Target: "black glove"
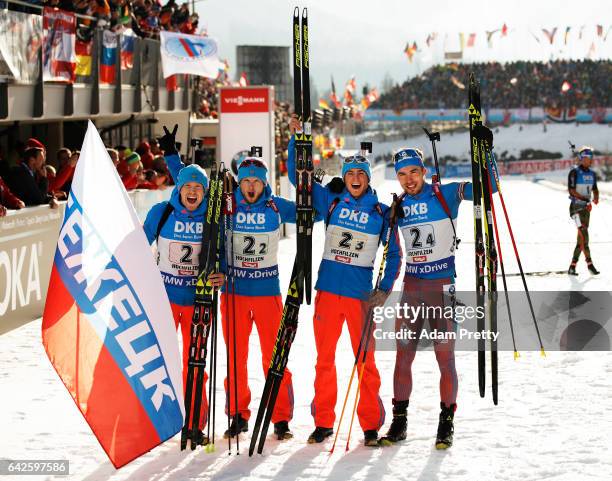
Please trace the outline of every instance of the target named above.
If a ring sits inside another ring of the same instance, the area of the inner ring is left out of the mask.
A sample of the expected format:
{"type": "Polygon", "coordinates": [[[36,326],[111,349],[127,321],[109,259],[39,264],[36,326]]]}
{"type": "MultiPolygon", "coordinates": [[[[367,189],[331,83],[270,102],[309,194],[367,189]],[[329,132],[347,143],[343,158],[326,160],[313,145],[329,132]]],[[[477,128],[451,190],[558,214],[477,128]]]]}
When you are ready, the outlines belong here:
{"type": "Polygon", "coordinates": [[[344,181],[339,177],[334,177],[327,185],[332,193],[338,194],[342,193],[345,187],[344,181]]]}
{"type": "Polygon", "coordinates": [[[404,218],[405,215],[403,207],[401,202],[397,195],[394,192],[393,197],[393,201],[391,205],[392,212],[389,214],[396,219],[400,219],[404,218]]]}
{"type": "Polygon", "coordinates": [[[175,125],[171,133],[164,125],[163,128],[165,135],[158,139],[159,144],[160,148],[164,151],[164,155],[171,155],[178,154],[178,150],[176,144],[176,133],[178,129],[178,124],[175,125]]]}

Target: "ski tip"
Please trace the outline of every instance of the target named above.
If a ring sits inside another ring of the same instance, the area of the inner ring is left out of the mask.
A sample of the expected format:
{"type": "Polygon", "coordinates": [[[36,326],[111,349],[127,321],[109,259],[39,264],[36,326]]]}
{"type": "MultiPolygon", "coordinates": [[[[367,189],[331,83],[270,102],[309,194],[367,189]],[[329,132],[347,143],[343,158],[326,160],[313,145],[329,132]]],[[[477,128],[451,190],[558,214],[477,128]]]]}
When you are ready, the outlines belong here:
{"type": "Polygon", "coordinates": [[[514,351],[514,360],[518,360],[520,357],[520,353],[518,351],[514,351]]]}
{"type": "Polygon", "coordinates": [[[297,5],[294,9],[294,17],[299,17],[299,8],[297,5]]]}
{"type": "Polygon", "coordinates": [[[308,14],[308,12],[307,7],[304,7],[302,11],[302,17],[303,19],[307,18],[308,14]]]}
{"type": "Polygon", "coordinates": [[[546,353],[544,349],[544,347],[542,347],[540,352],[541,356],[541,357],[545,358],[546,357],[546,353]]]}

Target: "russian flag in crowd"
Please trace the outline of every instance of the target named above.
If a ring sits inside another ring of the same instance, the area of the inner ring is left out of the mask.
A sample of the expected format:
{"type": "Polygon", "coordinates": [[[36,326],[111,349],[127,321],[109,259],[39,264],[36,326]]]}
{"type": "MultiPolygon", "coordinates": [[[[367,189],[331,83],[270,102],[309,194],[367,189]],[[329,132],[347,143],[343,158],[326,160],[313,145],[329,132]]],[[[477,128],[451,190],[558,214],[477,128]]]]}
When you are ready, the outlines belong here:
{"type": "Polygon", "coordinates": [[[135,37],[131,31],[123,33],[121,39],[121,69],[124,70],[133,68],[133,63],[134,47],[135,37]]]}
{"type": "Polygon", "coordinates": [[[93,432],[115,467],[119,468],[175,435],[182,428],[184,421],[184,407],[179,347],[169,302],[150,248],[136,213],[95,127],[89,122],[59,235],[43,318],[42,339],[47,355],[93,432]]]}
{"type": "Polygon", "coordinates": [[[113,32],[104,29],[103,33],[102,50],[100,60],[100,83],[114,84],[115,80],[115,76],[117,56],[117,35],[113,32]]]}

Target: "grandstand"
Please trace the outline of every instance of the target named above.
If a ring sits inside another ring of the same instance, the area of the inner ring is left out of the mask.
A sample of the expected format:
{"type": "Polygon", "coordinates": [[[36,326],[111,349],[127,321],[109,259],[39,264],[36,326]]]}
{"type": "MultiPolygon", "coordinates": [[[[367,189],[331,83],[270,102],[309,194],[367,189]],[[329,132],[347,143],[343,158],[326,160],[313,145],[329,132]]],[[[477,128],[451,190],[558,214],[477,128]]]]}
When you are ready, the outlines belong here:
{"type": "Polygon", "coordinates": [[[415,109],[465,109],[467,77],[470,71],[474,72],[477,78],[482,79],[482,95],[491,108],[513,109],[538,107],[549,108],[586,108],[590,109],[612,106],[612,90],[609,85],[612,74],[612,63],[608,60],[603,61],[581,60],[558,60],[545,63],[539,62],[520,61],[505,63],[485,63],[436,65],[386,92],[372,105],[372,109],[390,109],[394,110],[415,109]]]}

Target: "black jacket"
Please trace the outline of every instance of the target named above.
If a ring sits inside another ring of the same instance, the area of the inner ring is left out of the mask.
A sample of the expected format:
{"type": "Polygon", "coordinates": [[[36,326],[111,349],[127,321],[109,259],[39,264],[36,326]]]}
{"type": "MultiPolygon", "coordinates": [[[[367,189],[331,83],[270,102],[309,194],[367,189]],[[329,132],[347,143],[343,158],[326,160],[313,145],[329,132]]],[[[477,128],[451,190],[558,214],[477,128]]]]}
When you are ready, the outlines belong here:
{"type": "Polygon", "coordinates": [[[24,163],[12,168],[8,177],[8,184],[12,192],[28,206],[34,206],[48,203],[52,197],[47,193],[48,189],[48,180],[44,178],[37,179],[24,163]]]}

